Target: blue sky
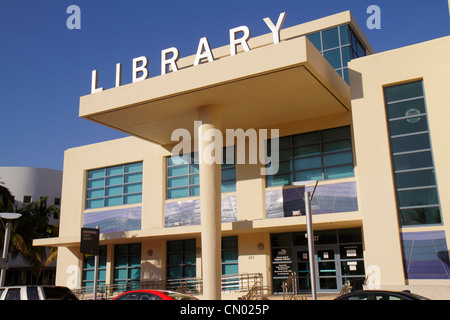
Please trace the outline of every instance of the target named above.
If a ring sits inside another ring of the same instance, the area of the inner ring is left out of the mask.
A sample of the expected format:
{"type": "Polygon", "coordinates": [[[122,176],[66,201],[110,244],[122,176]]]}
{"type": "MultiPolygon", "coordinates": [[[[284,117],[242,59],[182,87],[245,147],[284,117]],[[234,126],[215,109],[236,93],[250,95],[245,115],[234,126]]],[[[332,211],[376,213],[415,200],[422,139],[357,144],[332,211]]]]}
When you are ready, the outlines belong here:
{"type": "Polygon", "coordinates": [[[253,37],[270,32],[262,18],[269,17],[276,22],[281,11],[287,13],[284,28],[343,11],[350,10],[376,51],[380,52],[449,35],[450,29],[450,20],[447,0],[341,0],[317,0],[313,1],[297,0],[228,0],[224,1],[208,0],[171,0],[85,0],[81,1],[49,0],[1,0],[0,5],[0,166],[26,166],[62,169],[65,149],[126,136],[121,133],[78,117],[79,98],[90,93],[91,71],[95,68],[99,73],[99,85],[106,89],[114,86],[115,64],[120,62],[123,66],[123,84],[131,83],[131,62],[134,57],[145,56],[149,59],[150,76],[159,76],[161,50],[174,46],[178,48],[182,57],[195,54],[199,39],[206,36],[213,48],[229,44],[228,29],[244,25],[250,28],[253,37]],[[81,29],[69,30],[65,24],[70,15],[65,11],[72,4],[78,5],[81,10],[81,29]],[[381,29],[368,30],[366,23],[369,16],[366,12],[369,5],[378,5],[381,10],[381,29]]]}

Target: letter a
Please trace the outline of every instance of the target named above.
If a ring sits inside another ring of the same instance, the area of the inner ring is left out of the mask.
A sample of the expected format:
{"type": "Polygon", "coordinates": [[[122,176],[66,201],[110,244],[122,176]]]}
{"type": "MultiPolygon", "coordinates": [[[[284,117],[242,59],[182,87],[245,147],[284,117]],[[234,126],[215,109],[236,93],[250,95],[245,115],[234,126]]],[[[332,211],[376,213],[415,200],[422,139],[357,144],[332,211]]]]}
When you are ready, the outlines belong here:
{"type": "Polygon", "coordinates": [[[372,5],[367,8],[366,14],[372,14],[367,20],[366,24],[368,29],[372,30],[375,29],[381,29],[381,10],[379,6],[375,5],[372,5]]]}
{"type": "Polygon", "coordinates": [[[66,13],[71,14],[68,18],[66,22],[67,27],[69,30],[76,29],[81,29],[81,11],[79,6],[75,5],[71,5],[67,8],[66,13]]]}
{"type": "Polygon", "coordinates": [[[196,66],[200,64],[201,60],[206,58],[209,62],[213,62],[214,58],[210,47],[208,39],[204,37],[200,39],[195,59],[194,66],[196,66]]]}

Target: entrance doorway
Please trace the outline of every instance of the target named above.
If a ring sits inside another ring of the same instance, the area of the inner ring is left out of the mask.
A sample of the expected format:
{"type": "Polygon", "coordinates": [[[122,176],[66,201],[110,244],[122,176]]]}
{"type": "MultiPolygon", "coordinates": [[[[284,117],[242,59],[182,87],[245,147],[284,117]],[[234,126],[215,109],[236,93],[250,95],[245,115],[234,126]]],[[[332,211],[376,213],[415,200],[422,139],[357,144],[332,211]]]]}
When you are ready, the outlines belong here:
{"type": "MultiPolygon", "coordinates": [[[[315,275],[317,292],[339,292],[348,280],[354,289],[362,289],[365,278],[362,237],[361,228],[353,228],[351,229],[342,229],[322,230],[314,231],[314,242],[315,250],[314,257],[316,273],[315,275]]],[[[274,293],[283,293],[283,284],[293,272],[297,280],[297,292],[311,292],[311,288],[309,260],[306,232],[298,232],[271,234],[272,262],[272,285],[274,293]]]]}
{"type": "MultiPolygon", "coordinates": [[[[328,291],[333,292],[340,290],[340,285],[342,276],[339,264],[339,251],[336,245],[332,246],[328,245],[321,245],[315,247],[315,262],[317,291],[326,292],[328,291]]],[[[308,247],[297,247],[293,249],[296,254],[296,265],[294,265],[293,272],[297,274],[297,287],[299,291],[310,291],[311,287],[309,258],[308,247]]]]}

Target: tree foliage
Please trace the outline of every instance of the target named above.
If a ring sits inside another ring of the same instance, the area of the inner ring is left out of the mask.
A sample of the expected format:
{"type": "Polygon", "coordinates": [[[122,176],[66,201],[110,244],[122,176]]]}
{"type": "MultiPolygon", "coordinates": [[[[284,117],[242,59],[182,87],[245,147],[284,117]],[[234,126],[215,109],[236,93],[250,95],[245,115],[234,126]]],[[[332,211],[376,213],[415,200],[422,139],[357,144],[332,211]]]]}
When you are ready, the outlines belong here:
{"type": "MultiPolygon", "coordinates": [[[[58,237],[58,225],[51,225],[49,222],[51,217],[59,217],[59,208],[52,206],[47,206],[47,197],[42,197],[39,201],[33,202],[23,207],[17,209],[15,203],[14,197],[6,187],[0,186],[0,212],[14,212],[16,211],[22,215],[19,219],[12,221],[12,225],[10,246],[10,250],[12,257],[16,257],[20,254],[24,260],[33,268],[35,274],[39,276],[44,267],[50,263],[56,255],[56,248],[52,248],[50,252],[44,247],[39,247],[33,246],[33,240],[41,238],[58,237]]],[[[5,228],[1,228],[1,240],[3,244],[5,228]]]]}

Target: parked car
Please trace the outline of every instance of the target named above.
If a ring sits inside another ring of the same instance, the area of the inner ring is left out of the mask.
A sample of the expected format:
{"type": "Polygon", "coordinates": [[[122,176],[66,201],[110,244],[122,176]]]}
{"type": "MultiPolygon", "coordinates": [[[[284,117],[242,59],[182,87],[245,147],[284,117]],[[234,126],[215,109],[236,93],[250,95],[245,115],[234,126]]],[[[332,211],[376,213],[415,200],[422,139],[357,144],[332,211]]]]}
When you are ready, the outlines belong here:
{"type": "Polygon", "coordinates": [[[22,286],[18,286],[0,287],[0,300],[79,300],[70,289],[66,287],[60,286],[51,286],[26,285],[22,286]]]}
{"type": "Polygon", "coordinates": [[[389,301],[398,300],[429,300],[429,299],[416,294],[414,294],[409,291],[400,291],[402,292],[379,290],[364,290],[362,291],[356,291],[349,293],[345,294],[334,299],[335,300],[391,300],[389,301]]]}
{"type": "Polygon", "coordinates": [[[121,294],[112,300],[198,300],[196,297],[186,294],[174,291],[164,290],[136,290],[132,291],[129,291],[121,294]]]}

